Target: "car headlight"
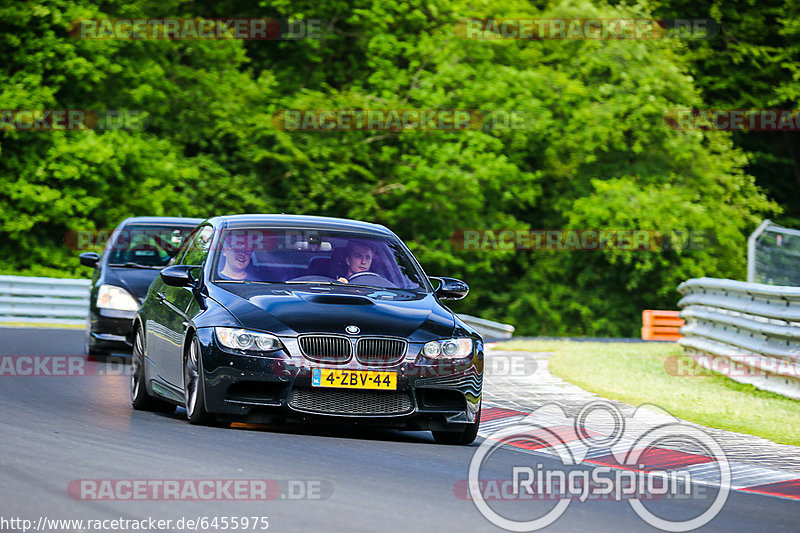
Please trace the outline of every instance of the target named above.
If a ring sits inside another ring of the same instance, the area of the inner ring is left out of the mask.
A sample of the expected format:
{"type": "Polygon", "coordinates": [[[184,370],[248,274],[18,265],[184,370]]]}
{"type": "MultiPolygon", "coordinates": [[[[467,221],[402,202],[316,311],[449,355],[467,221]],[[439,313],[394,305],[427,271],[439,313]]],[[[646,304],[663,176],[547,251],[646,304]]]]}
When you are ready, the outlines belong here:
{"type": "Polygon", "coordinates": [[[138,311],[139,305],[130,293],[123,288],[111,285],[100,285],[96,302],[98,308],[126,311],[138,311]]]}
{"type": "Polygon", "coordinates": [[[473,351],[473,340],[470,338],[458,338],[454,339],[448,339],[428,342],[423,347],[422,353],[427,357],[432,358],[460,358],[472,355],[473,351]]]}
{"type": "Polygon", "coordinates": [[[216,336],[221,344],[225,347],[233,349],[242,350],[273,351],[280,349],[282,346],[280,340],[274,335],[242,329],[219,327],[215,327],[216,336]]]}

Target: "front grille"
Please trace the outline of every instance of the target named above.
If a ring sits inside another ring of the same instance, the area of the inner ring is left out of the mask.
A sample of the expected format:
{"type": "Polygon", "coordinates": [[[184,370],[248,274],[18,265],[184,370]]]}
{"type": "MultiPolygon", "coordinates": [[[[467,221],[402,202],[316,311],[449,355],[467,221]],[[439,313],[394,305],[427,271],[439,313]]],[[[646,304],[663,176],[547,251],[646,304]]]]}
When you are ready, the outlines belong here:
{"type": "Polygon", "coordinates": [[[289,397],[289,406],[296,410],[314,413],[348,415],[398,415],[412,412],[413,406],[409,394],[395,391],[349,390],[296,388],[291,391],[289,397]]]}
{"type": "Polygon", "coordinates": [[[346,362],[350,359],[352,352],[352,346],[350,340],[345,337],[316,335],[318,336],[304,336],[299,338],[299,345],[304,355],[308,358],[315,361],[327,363],[342,363],[346,362]]]}
{"type": "Polygon", "coordinates": [[[406,341],[397,339],[371,338],[361,338],[357,344],[357,358],[361,363],[371,365],[386,365],[395,363],[401,360],[405,354],[406,348],[406,341]]]}

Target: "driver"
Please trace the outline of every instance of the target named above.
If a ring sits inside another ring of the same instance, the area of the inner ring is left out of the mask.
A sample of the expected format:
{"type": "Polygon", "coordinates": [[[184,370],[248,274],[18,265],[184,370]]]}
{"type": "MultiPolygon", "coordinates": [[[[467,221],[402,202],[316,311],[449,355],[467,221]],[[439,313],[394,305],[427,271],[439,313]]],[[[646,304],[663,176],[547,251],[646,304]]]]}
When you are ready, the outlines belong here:
{"type": "Polygon", "coordinates": [[[344,277],[340,277],[336,280],[343,283],[348,283],[348,279],[356,274],[369,271],[372,263],[373,253],[371,247],[364,243],[350,241],[345,249],[345,261],[348,271],[344,277]]]}

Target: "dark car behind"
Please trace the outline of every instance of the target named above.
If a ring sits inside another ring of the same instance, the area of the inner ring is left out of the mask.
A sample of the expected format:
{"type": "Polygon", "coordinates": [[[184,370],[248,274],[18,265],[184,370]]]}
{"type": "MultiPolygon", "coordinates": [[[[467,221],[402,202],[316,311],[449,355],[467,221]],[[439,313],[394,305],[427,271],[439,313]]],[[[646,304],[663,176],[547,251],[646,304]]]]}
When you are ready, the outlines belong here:
{"type": "Polygon", "coordinates": [[[129,339],[132,321],[147,292],[148,287],[174,256],[186,236],[200,223],[203,219],[172,217],[133,217],[125,220],[116,227],[104,248],[102,256],[96,253],[88,252],[81,254],[80,259],[82,265],[94,268],[91,287],[89,316],[86,333],[85,350],[90,355],[103,355],[111,353],[129,353],[131,349],[129,339]]]}

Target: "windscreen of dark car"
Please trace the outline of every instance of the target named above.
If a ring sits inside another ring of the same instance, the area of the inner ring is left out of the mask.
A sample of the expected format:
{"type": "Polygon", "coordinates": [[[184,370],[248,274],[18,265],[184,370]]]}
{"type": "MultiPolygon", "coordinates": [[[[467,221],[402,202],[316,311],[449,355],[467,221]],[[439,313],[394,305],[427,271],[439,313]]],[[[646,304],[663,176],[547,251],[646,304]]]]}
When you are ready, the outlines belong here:
{"type": "Polygon", "coordinates": [[[227,230],[222,233],[212,272],[216,281],[244,281],[297,284],[310,283],[328,283],[420,291],[426,291],[422,273],[401,244],[390,237],[310,229],[276,229],[252,228],[227,230]]]}
{"type": "Polygon", "coordinates": [[[115,232],[105,252],[108,256],[108,262],[110,266],[121,266],[159,268],[164,267],[175,255],[184,239],[191,233],[195,226],[156,225],[146,224],[129,224],[115,232]]]}

